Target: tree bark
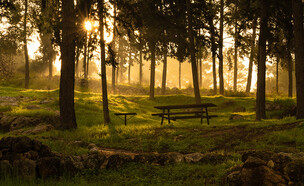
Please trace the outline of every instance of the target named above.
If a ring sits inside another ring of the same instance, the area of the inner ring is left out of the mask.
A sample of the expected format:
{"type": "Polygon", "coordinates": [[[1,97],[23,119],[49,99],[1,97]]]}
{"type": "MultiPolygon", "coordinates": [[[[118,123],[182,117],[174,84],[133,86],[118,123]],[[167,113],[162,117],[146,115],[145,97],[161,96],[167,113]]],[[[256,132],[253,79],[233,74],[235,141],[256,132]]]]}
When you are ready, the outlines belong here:
{"type": "MultiPolygon", "coordinates": [[[[208,20],[210,27],[210,32],[211,44],[212,60],[212,64],[213,80],[213,86],[214,94],[217,94],[217,85],[216,68],[216,51],[215,34],[215,30],[213,21],[213,17],[210,12],[210,14],[208,20]]],[[[212,2],[212,0],[210,0],[210,5],[212,2]]]]}
{"type": "Polygon", "coordinates": [[[233,88],[234,92],[237,92],[237,83],[238,67],[238,35],[237,37],[238,32],[238,28],[237,19],[235,19],[235,36],[234,40],[235,38],[234,49],[234,83],[233,88]]]}
{"type": "Polygon", "coordinates": [[[276,69],[276,92],[277,96],[279,93],[279,64],[280,60],[281,59],[277,58],[276,69]]]}
{"type": "Polygon", "coordinates": [[[129,52],[129,60],[128,64],[129,62],[128,69],[128,83],[130,86],[131,80],[131,73],[132,59],[131,54],[132,56],[131,51],[131,47],[130,45],[129,52]]]}
{"type": "Polygon", "coordinates": [[[304,41],[303,20],[303,5],[301,0],[292,0],[292,6],[294,25],[295,50],[295,64],[296,82],[296,86],[297,106],[297,119],[303,119],[304,117],[304,46],[304,41]]]}
{"type": "Polygon", "coordinates": [[[83,71],[84,75],[83,76],[86,81],[87,77],[87,32],[85,32],[85,40],[84,51],[83,66],[83,71]]]}
{"type": "Polygon", "coordinates": [[[142,70],[143,66],[142,53],[142,49],[140,49],[139,54],[139,59],[140,57],[139,62],[139,83],[141,87],[142,85],[142,79],[143,75],[142,70]]]}
{"type": "Polygon", "coordinates": [[[24,26],[23,24],[24,32],[24,47],[25,63],[25,88],[28,89],[29,87],[29,60],[27,44],[27,28],[26,23],[27,23],[28,7],[28,0],[25,0],[25,5],[24,22],[24,26]]]}
{"type": "Polygon", "coordinates": [[[150,44],[149,42],[149,46],[151,54],[151,61],[150,78],[150,91],[149,98],[150,100],[154,100],[154,95],[155,79],[155,54],[156,56],[155,51],[155,44],[156,44],[155,42],[151,42],[150,44]]]}
{"type": "Polygon", "coordinates": [[[256,120],[266,119],[265,104],[265,89],[266,69],[266,47],[267,31],[267,27],[268,17],[267,19],[268,4],[267,0],[260,0],[260,7],[261,9],[260,16],[261,14],[260,27],[259,43],[258,48],[258,65],[257,84],[256,105],[256,120]]]}
{"type": "Polygon", "coordinates": [[[199,64],[199,79],[200,87],[202,88],[203,87],[202,76],[202,60],[200,57],[199,64]]]}
{"type": "Polygon", "coordinates": [[[179,89],[181,89],[181,62],[179,62],[179,89]]]}
{"type": "Polygon", "coordinates": [[[163,66],[162,81],[162,95],[165,95],[166,91],[166,87],[167,75],[167,48],[166,50],[167,45],[165,43],[164,48],[165,48],[164,51],[164,57],[163,66]]]}
{"type": "Polygon", "coordinates": [[[287,60],[288,66],[288,83],[289,81],[288,86],[289,86],[288,91],[288,97],[293,97],[293,73],[292,73],[293,71],[293,67],[292,58],[290,50],[289,50],[287,58],[288,62],[287,60]]]}
{"type": "Polygon", "coordinates": [[[62,0],[62,44],[61,57],[62,61],[61,66],[60,89],[59,93],[60,113],[60,123],[62,129],[66,129],[77,128],[74,106],[74,92],[75,70],[75,35],[74,31],[76,27],[75,25],[75,21],[74,0],[62,0]]]}
{"type": "Polygon", "coordinates": [[[251,51],[249,60],[249,64],[248,75],[247,81],[246,92],[249,93],[251,88],[252,78],[253,64],[255,52],[255,47],[256,31],[257,23],[257,19],[254,19],[253,24],[253,34],[251,40],[251,51]]]}
{"type": "Polygon", "coordinates": [[[222,95],[224,95],[224,85],[223,68],[223,33],[224,11],[224,1],[222,0],[220,0],[220,29],[219,46],[219,78],[219,93],[222,95]]]}
{"type": "Polygon", "coordinates": [[[198,105],[199,104],[201,103],[201,99],[200,94],[198,80],[197,67],[195,57],[195,53],[194,40],[192,22],[191,4],[190,0],[187,0],[186,3],[187,9],[188,27],[188,35],[190,43],[190,52],[191,60],[192,74],[194,90],[195,97],[195,101],[198,105]]]}
{"type": "Polygon", "coordinates": [[[99,24],[100,38],[100,42],[101,60],[101,72],[102,90],[103,107],[104,123],[105,125],[110,123],[110,119],[108,105],[107,83],[106,69],[105,52],[104,30],[104,0],[99,0],[98,4],[99,8],[99,24]]]}

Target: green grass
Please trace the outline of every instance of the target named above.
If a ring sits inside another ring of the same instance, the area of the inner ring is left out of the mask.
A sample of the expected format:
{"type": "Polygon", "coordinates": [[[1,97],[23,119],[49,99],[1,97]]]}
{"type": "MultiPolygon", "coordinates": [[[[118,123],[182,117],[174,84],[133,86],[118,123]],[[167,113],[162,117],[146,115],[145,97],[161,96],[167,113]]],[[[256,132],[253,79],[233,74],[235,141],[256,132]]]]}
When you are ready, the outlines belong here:
{"type": "MultiPolygon", "coordinates": [[[[186,95],[176,95],[156,96],[154,100],[149,100],[148,96],[139,96],[109,95],[109,105],[111,122],[108,126],[103,125],[102,102],[102,97],[100,93],[84,92],[75,91],[75,109],[78,128],[73,130],[65,131],[55,130],[31,136],[29,137],[37,139],[50,146],[54,151],[70,155],[79,155],[87,153],[88,149],[72,145],[72,141],[83,141],[87,143],[93,143],[106,148],[114,148],[142,152],[179,152],[185,154],[195,152],[207,152],[232,153],[239,157],[242,151],[254,149],[293,152],[300,152],[304,150],[304,127],[303,123],[291,128],[279,130],[267,130],[274,129],[283,124],[298,122],[294,117],[286,117],[282,119],[268,119],[260,121],[255,121],[255,98],[247,97],[202,96],[202,103],[212,102],[218,106],[209,109],[210,114],[215,114],[220,117],[210,119],[210,125],[207,125],[205,119],[202,125],[199,119],[181,120],[174,121],[168,124],[166,120],[161,127],[159,117],[150,116],[152,113],[159,112],[154,106],[161,105],[186,104],[194,103],[194,97],[186,95]],[[135,112],[139,114],[129,121],[126,127],[123,121],[114,115],[115,112],[135,112]],[[239,114],[244,116],[244,120],[229,121],[230,114],[239,114]],[[233,113],[233,110],[238,107],[246,107],[246,112],[233,113]]],[[[239,160],[231,159],[219,165],[188,165],[184,164],[171,166],[159,166],[131,164],[115,171],[105,171],[98,175],[87,178],[90,174],[80,176],[79,180],[59,180],[57,185],[62,185],[75,183],[81,185],[100,183],[107,185],[117,185],[117,179],[121,180],[122,185],[201,185],[205,178],[200,176],[205,175],[208,183],[218,183],[220,176],[230,167],[239,163],[239,160]],[[196,172],[200,172],[199,177],[196,172]]],[[[58,90],[30,90],[8,87],[0,87],[0,96],[9,96],[19,98],[20,102],[18,106],[1,106],[0,111],[12,115],[37,116],[55,116],[59,112],[58,90]],[[39,105],[39,109],[25,109],[30,105],[39,105]],[[51,100],[45,104],[40,103],[44,100],[51,100]]],[[[289,107],[295,103],[295,99],[283,98],[270,98],[266,101],[277,103],[289,107]]],[[[9,133],[0,136],[6,136],[15,134],[9,133]]],[[[267,116],[274,113],[267,112],[267,116]]],[[[52,183],[42,182],[47,185],[52,183]]]]}

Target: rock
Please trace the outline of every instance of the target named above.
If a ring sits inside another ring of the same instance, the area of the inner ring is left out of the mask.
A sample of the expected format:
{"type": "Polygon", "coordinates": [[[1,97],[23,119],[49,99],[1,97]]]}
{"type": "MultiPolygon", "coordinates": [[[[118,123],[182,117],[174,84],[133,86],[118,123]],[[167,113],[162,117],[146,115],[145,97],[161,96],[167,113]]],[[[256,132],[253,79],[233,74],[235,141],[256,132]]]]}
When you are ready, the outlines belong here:
{"type": "Polygon", "coordinates": [[[82,161],[81,157],[77,156],[69,156],[71,157],[67,157],[67,160],[66,158],[63,164],[64,164],[64,170],[66,170],[69,175],[69,176],[73,176],[85,168],[82,161]]]}
{"type": "Polygon", "coordinates": [[[244,118],[244,116],[237,114],[233,114],[229,116],[229,120],[243,120],[244,118]]]}
{"type": "Polygon", "coordinates": [[[246,112],[246,108],[244,107],[238,107],[234,109],[233,112],[246,112]]]}
{"type": "Polygon", "coordinates": [[[84,167],[87,169],[97,170],[101,168],[101,167],[105,161],[106,159],[105,155],[99,152],[95,151],[96,152],[91,152],[87,157],[83,157],[84,161],[84,167]]]}
{"type": "Polygon", "coordinates": [[[10,176],[12,173],[12,167],[8,160],[1,160],[0,163],[0,176],[1,176],[0,178],[5,178],[5,176],[10,176]]]}
{"type": "Polygon", "coordinates": [[[108,169],[116,169],[127,163],[131,162],[132,160],[133,159],[129,156],[121,154],[117,154],[115,155],[111,155],[108,159],[106,167],[108,169]]]}
{"type": "Polygon", "coordinates": [[[184,156],[185,162],[188,163],[196,163],[200,161],[204,156],[202,153],[190,153],[192,154],[188,154],[184,156]]]}
{"type": "Polygon", "coordinates": [[[54,129],[55,128],[51,125],[47,124],[41,124],[34,127],[35,128],[22,132],[25,134],[29,134],[33,135],[49,131],[54,129]]]}
{"type": "Polygon", "coordinates": [[[254,168],[243,168],[241,172],[241,180],[243,185],[263,185],[267,186],[278,185],[282,185],[282,186],[286,185],[286,183],[283,177],[271,169],[266,166],[262,165],[254,168]]]}
{"type": "Polygon", "coordinates": [[[248,152],[244,152],[241,158],[242,162],[245,162],[249,156],[254,157],[256,157],[267,162],[267,161],[271,160],[271,156],[272,157],[274,153],[266,151],[246,151],[248,152]]]}
{"type": "Polygon", "coordinates": [[[24,157],[31,160],[37,160],[39,157],[39,155],[37,151],[35,151],[31,150],[31,151],[24,153],[23,154],[24,157]]]}
{"type": "Polygon", "coordinates": [[[274,168],[275,164],[272,160],[271,160],[267,162],[267,167],[272,168],[274,168]]]}
{"type": "Polygon", "coordinates": [[[243,166],[243,168],[254,168],[262,165],[266,165],[266,162],[256,157],[249,156],[245,162],[243,166]]]}
{"type": "Polygon", "coordinates": [[[45,157],[47,158],[42,158],[37,161],[37,166],[38,172],[40,177],[44,179],[49,178],[57,178],[62,175],[62,173],[61,162],[59,158],[55,157],[45,157]]]}
{"type": "Polygon", "coordinates": [[[27,105],[22,108],[24,108],[30,110],[40,109],[41,107],[37,105],[27,105]]]}
{"type": "Polygon", "coordinates": [[[4,132],[6,132],[10,131],[11,125],[11,123],[18,117],[14,116],[3,115],[1,118],[0,123],[0,130],[4,132]]]}
{"type": "Polygon", "coordinates": [[[95,148],[99,148],[95,145],[97,144],[92,143],[88,145],[87,148],[90,149],[95,148]]]}
{"type": "Polygon", "coordinates": [[[241,172],[239,171],[233,171],[235,172],[231,172],[226,178],[229,185],[233,186],[237,186],[242,185],[241,176],[241,172]]]}
{"type": "Polygon", "coordinates": [[[27,158],[23,159],[17,160],[13,162],[13,173],[14,175],[22,178],[27,180],[31,180],[36,178],[36,162],[32,160],[26,159],[27,158]]]}
{"type": "Polygon", "coordinates": [[[41,121],[39,119],[35,118],[26,117],[20,116],[21,117],[17,117],[11,124],[10,127],[10,131],[12,131],[26,127],[36,126],[37,125],[41,123],[41,121]]]}
{"type": "Polygon", "coordinates": [[[184,161],[184,156],[180,153],[174,152],[170,152],[165,155],[168,156],[169,162],[170,163],[175,163],[173,164],[179,163],[183,163],[184,161]]]}
{"type": "MultiPolygon", "coordinates": [[[[83,141],[74,141],[70,143],[72,144],[70,145],[72,145],[85,148],[86,147],[89,145],[85,142],[83,141]]],[[[97,146],[96,145],[96,147],[97,147],[97,146]]]]}
{"type": "Polygon", "coordinates": [[[32,139],[29,138],[29,137],[23,136],[25,137],[21,137],[15,138],[14,143],[12,143],[12,151],[19,153],[22,153],[27,152],[33,149],[33,144],[32,139]]]}
{"type": "Polygon", "coordinates": [[[292,181],[296,183],[304,183],[304,159],[297,159],[299,160],[292,161],[286,165],[285,169],[284,167],[284,172],[290,179],[292,181]]]}
{"type": "Polygon", "coordinates": [[[207,154],[203,154],[203,155],[199,162],[207,164],[216,164],[221,163],[225,161],[226,161],[227,157],[226,155],[215,153],[205,153],[207,154]]]}

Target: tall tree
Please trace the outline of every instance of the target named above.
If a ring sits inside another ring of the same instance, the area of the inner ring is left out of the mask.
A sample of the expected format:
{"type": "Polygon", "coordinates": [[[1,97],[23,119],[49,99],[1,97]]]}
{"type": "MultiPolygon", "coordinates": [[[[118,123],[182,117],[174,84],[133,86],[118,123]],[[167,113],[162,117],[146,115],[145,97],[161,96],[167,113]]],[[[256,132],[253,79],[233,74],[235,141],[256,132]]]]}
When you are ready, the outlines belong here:
{"type": "Polygon", "coordinates": [[[223,67],[223,40],[224,22],[224,0],[220,0],[220,28],[219,45],[219,53],[218,57],[219,61],[219,93],[222,95],[224,95],[224,84],[223,67]]]}
{"type": "Polygon", "coordinates": [[[247,81],[246,92],[249,93],[251,88],[252,78],[253,65],[255,53],[255,45],[256,35],[257,19],[254,19],[252,29],[253,29],[253,33],[251,39],[251,50],[249,60],[248,76],[247,81]]]}
{"type": "Polygon", "coordinates": [[[102,92],[103,110],[104,120],[104,124],[108,124],[110,123],[110,119],[108,105],[107,83],[106,69],[105,50],[104,30],[105,19],[104,18],[105,15],[104,10],[104,0],[100,0],[98,1],[99,19],[99,23],[100,41],[101,61],[101,74],[102,88],[102,92]]]}
{"type": "Polygon", "coordinates": [[[304,46],[304,39],[303,18],[303,4],[301,0],[292,0],[292,7],[294,26],[295,49],[295,64],[296,80],[297,112],[297,119],[303,119],[304,117],[304,46]]]}
{"type": "Polygon", "coordinates": [[[197,68],[195,56],[194,36],[193,32],[192,19],[191,6],[191,2],[190,0],[186,0],[187,13],[188,27],[188,35],[190,43],[190,56],[192,71],[193,85],[194,87],[195,101],[198,105],[199,104],[201,103],[201,99],[200,94],[198,80],[197,68]]]}
{"type": "Polygon", "coordinates": [[[60,121],[62,129],[66,129],[77,128],[74,106],[74,91],[75,69],[75,35],[74,31],[76,27],[75,26],[75,21],[74,0],[62,0],[62,38],[61,57],[62,61],[61,66],[60,89],[59,95],[60,109],[60,121]]]}
{"type": "Polygon", "coordinates": [[[266,69],[266,45],[267,35],[268,25],[267,27],[268,21],[268,15],[267,13],[269,9],[268,4],[268,0],[259,0],[260,14],[261,15],[260,22],[260,31],[258,49],[258,65],[257,84],[256,105],[256,120],[266,119],[265,104],[265,89],[266,69]]]}
{"type": "Polygon", "coordinates": [[[24,19],[23,28],[24,34],[23,38],[24,46],[25,64],[25,87],[26,89],[29,88],[29,78],[30,80],[29,73],[29,60],[27,44],[27,28],[26,23],[27,25],[28,8],[28,0],[25,0],[25,4],[24,19]]]}

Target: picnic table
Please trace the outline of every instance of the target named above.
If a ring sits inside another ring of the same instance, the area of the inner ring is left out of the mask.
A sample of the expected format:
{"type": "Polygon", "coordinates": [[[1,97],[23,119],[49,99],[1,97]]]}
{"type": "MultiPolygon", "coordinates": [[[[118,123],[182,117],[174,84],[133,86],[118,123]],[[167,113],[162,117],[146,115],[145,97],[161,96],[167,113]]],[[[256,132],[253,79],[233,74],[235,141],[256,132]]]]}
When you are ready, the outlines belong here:
{"type": "Polygon", "coordinates": [[[216,105],[212,103],[204,103],[200,104],[194,104],[178,105],[158,106],[153,107],[160,110],[162,110],[162,113],[155,113],[151,115],[154,116],[158,116],[162,118],[161,121],[161,126],[163,123],[164,119],[168,119],[168,124],[172,120],[174,121],[178,119],[184,119],[199,118],[201,119],[201,123],[203,123],[203,118],[207,118],[207,123],[209,126],[209,119],[213,117],[217,117],[217,115],[209,115],[208,112],[208,107],[215,107],[216,105]],[[177,110],[183,110],[181,111],[175,111],[177,110]],[[171,111],[174,110],[174,112],[171,111]]]}

